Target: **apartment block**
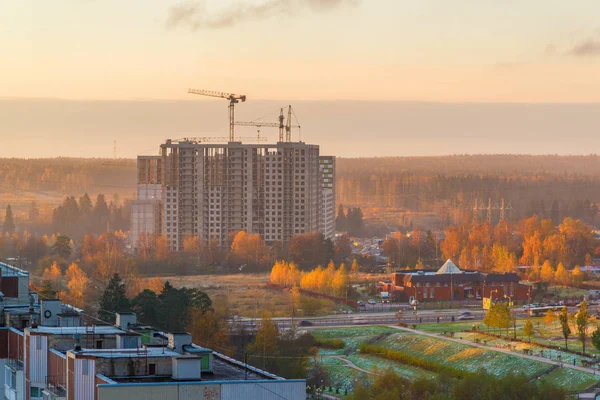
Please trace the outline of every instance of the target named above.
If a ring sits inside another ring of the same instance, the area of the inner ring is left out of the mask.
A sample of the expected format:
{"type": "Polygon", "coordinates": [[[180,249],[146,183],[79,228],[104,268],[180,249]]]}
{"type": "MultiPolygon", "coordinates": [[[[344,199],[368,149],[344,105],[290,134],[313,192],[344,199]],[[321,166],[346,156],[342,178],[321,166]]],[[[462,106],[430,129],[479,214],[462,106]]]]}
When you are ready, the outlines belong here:
{"type": "Polygon", "coordinates": [[[0,324],[0,384],[2,398],[12,400],[74,400],[201,399],[230,400],[279,399],[302,400],[306,398],[306,380],[287,380],[204,347],[194,344],[189,333],[167,333],[139,323],[136,314],[131,312],[117,313],[115,325],[87,324],[83,311],[54,299],[38,300],[37,294],[28,290],[28,273],[0,262],[0,274],[2,290],[9,305],[0,304],[1,319],[0,324]]]}
{"type": "Polygon", "coordinates": [[[335,214],[336,210],[335,175],[335,156],[319,156],[319,162],[322,196],[322,206],[321,217],[322,227],[320,230],[326,238],[333,240],[335,235],[335,214]]]}
{"type": "Polygon", "coordinates": [[[319,146],[298,142],[281,142],[274,144],[243,144],[239,141],[225,144],[211,144],[185,139],[176,141],[168,140],[160,146],[161,156],[149,158],[138,157],[138,199],[132,206],[133,220],[132,243],[138,248],[140,238],[149,233],[166,236],[171,250],[182,250],[185,239],[196,235],[206,242],[214,239],[221,244],[228,244],[232,233],[243,230],[249,233],[260,233],[267,243],[279,242],[288,243],[294,235],[305,233],[320,232],[329,238],[333,237],[333,227],[328,213],[335,208],[335,170],[334,157],[320,157],[319,146]],[[154,197],[148,198],[148,193],[152,193],[154,197]],[[160,196],[160,202],[154,202],[160,196]]]}

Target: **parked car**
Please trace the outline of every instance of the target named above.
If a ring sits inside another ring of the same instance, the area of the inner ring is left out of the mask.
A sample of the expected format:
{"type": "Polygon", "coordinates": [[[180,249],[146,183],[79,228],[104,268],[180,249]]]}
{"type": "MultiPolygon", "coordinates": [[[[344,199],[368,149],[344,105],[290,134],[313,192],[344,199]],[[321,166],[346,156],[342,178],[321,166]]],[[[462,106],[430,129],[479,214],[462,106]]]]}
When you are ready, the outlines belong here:
{"type": "Polygon", "coordinates": [[[358,301],[357,303],[359,307],[365,307],[366,305],[367,304],[363,301],[358,301]]]}
{"type": "Polygon", "coordinates": [[[374,305],[378,303],[373,299],[369,299],[368,302],[369,304],[374,305]]]}
{"type": "Polygon", "coordinates": [[[472,313],[468,311],[464,311],[459,315],[457,319],[460,320],[473,320],[474,318],[473,314],[472,313]]]}
{"type": "Polygon", "coordinates": [[[305,320],[300,320],[302,321],[299,321],[298,325],[301,326],[312,326],[314,325],[313,322],[305,320]]]}

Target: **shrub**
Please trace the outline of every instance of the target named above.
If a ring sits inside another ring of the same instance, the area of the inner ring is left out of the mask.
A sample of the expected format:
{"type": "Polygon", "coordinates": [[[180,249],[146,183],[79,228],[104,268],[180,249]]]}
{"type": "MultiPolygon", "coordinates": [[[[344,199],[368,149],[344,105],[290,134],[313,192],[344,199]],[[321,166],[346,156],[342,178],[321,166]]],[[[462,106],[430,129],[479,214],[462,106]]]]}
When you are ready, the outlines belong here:
{"type": "Polygon", "coordinates": [[[343,340],[339,339],[320,339],[315,341],[315,346],[320,347],[331,349],[342,349],[345,347],[345,343],[343,340]]]}

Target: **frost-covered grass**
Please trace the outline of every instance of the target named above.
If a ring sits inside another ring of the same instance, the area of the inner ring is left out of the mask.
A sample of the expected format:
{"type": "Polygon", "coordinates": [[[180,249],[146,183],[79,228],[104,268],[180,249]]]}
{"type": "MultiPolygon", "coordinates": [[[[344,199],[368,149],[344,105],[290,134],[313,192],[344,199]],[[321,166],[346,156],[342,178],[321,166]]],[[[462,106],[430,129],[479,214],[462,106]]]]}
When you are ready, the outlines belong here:
{"type": "Polygon", "coordinates": [[[322,355],[341,355],[358,348],[362,343],[368,343],[376,338],[380,335],[388,333],[398,333],[397,329],[384,326],[374,326],[370,327],[343,328],[321,329],[315,329],[311,331],[312,335],[317,339],[339,339],[345,342],[345,349],[320,349],[319,354],[322,355]]]}
{"type": "Polygon", "coordinates": [[[364,370],[383,372],[387,369],[391,369],[404,379],[413,380],[421,378],[433,378],[437,376],[435,373],[411,366],[402,364],[394,361],[383,359],[376,356],[366,355],[357,355],[359,354],[346,357],[349,360],[364,370]]]}
{"type": "Polygon", "coordinates": [[[530,349],[534,355],[556,360],[560,358],[563,362],[571,364],[575,359],[577,365],[581,365],[581,360],[590,360],[590,358],[581,356],[564,351],[549,349],[539,346],[532,340],[532,343],[515,342],[511,342],[507,340],[488,336],[474,332],[457,332],[454,337],[472,341],[479,340],[481,344],[485,344],[491,347],[511,345],[511,348],[518,352],[523,352],[524,349],[530,349]]]}
{"type": "Polygon", "coordinates": [[[409,354],[413,356],[470,372],[477,373],[484,370],[491,374],[502,377],[512,373],[517,374],[521,373],[528,377],[533,377],[548,369],[548,364],[514,356],[472,347],[468,345],[435,338],[426,337],[413,334],[396,334],[387,338],[378,345],[409,354]]]}
{"type": "Polygon", "coordinates": [[[600,382],[600,376],[567,368],[558,368],[540,379],[539,382],[547,382],[559,387],[561,387],[569,391],[582,390],[587,388],[599,382],[600,382]]]}

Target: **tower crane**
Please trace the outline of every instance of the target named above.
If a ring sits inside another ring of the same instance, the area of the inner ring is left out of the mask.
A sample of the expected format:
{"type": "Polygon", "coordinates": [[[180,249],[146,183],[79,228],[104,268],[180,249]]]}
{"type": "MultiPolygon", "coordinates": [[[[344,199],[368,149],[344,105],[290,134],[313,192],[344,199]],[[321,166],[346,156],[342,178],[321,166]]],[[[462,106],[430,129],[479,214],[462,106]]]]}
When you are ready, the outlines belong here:
{"type": "Polygon", "coordinates": [[[300,125],[291,125],[292,106],[289,106],[288,111],[288,116],[287,121],[284,125],[285,118],[284,115],[283,108],[281,108],[279,119],[279,123],[265,122],[257,121],[245,122],[235,121],[234,125],[243,126],[253,126],[258,128],[265,127],[274,127],[279,128],[279,142],[283,142],[284,138],[284,129],[286,133],[286,141],[289,142],[291,141],[291,128],[296,128],[301,129],[300,125]]]}
{"type": "Polygon", "coordinates": [[[229,100],[229,142],[233,142],[235,138],[234,135],[234,107],[236,103],[242,102],[246,102],[246,95],[240,95],[207,90],[195,89],[189,89],[188,92],[189,94],[193,94],[211,97],[223,98],[229,100]]]}

